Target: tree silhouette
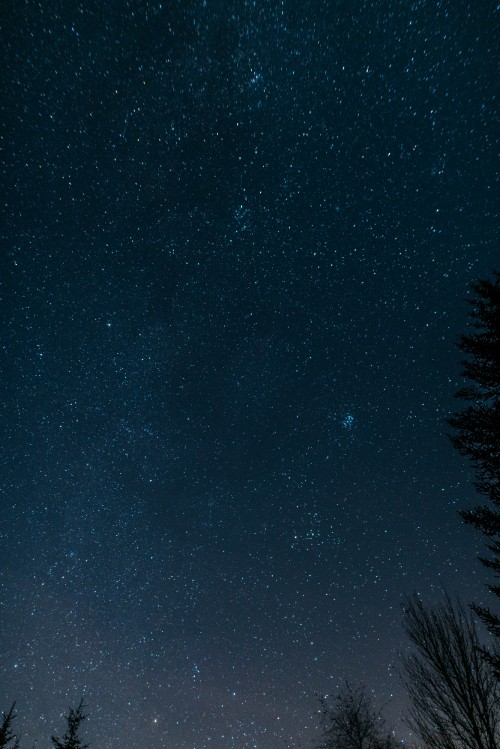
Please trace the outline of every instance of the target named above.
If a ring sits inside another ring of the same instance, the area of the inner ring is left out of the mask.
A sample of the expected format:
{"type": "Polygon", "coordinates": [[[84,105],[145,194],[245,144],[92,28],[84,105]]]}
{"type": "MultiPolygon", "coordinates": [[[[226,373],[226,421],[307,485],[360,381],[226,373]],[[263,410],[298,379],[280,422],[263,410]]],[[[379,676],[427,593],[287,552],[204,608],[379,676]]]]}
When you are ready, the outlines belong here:
{"type": "Polygon", "coordinates": [[[403,626],[412,643],[416,646],[416,652],[402,658],[404,670],[403,680],[407,688],[412,705],[410,724],[422,740],[426,749],[498,749],[500,745],[500,686],[489,663],[482,657],[478,635],[471,615],[466,613],[460,604],[454,606],[448,596],[444,603],[434,608],[428,608],[415,596],[405,600],[403,626]]]}
{"type": "Polygon", "coordinates": [[[380,712],[375,710],[364,686],[353,686],[347,681],[333,699],[333,703],[329,704],[327,698],[320,696],[320,720],[322,731],[321,741],[314,749],[395,749],[399,745],[394,738],[385,728],[385,722],[380,712]]]}
{"type": "Polygon", "coordinates": [[[17,735],[12,732],[12,724],[16,717],[16,713],[14,711],[15,703],[14,701],[8,713],[3,713],[2,723],[0,727],[0,749],[19,749],[19,739],[17,735]]]}
{"type": "MultiPolygon", "coordinates": [[[[475,486],[477,491],[490,500],[490,506],[484,505],[461,513],[466,523],[473,525],[488,537],[487,549],[493,555],[489,558],[479,557],[486,567],[493,570],[496,578],[500,577],[500,272],[495,272],[493,281],[481,280],[471,286],[475,294],[471,302],[473,308],[471,314],[474,333],[460,336],[458,348],[470,357],[462,361],[464,376],[472,383],[458,392],[455,396],[469,403],[463,411],[448,418],[448,424],[456,431],[449,437],[459,453],[469,458],[476,474],[475,486]]],[[[500,638],[500,618],[486,607],[473,606],[474,610],[495,637],[500,638]]],[[[498,652],[488,655],[500,680],[500,656],[498,652]]],[[[500,598],[500,585],[487,586],[493,594],[500,598]]]]}
{"type": "Polygon", "coordinates": [[[85,707],[82,699],[76,709],[70,708],[67,718],[67,729],[62,741],[55,736],[52,736],[52,741],[54,745],[55,749],[86,749],[91,745],[87,744],[82,744],[78,734],[81,723],[88,717],[84,712],[85,707]]]}

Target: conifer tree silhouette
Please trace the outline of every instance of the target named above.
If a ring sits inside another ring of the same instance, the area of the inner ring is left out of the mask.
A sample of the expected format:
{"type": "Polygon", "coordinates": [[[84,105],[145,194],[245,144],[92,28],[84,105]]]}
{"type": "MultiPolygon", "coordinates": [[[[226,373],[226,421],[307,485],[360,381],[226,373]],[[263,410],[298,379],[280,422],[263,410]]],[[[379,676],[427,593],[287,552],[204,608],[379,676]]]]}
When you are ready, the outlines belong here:
{"type": "MultiPolygon", "coordinates": [[[[469,403],[464,410],[451,416],[447,421],[454,431],[450,438],[457,451],[470,460],[476,476],[475,485],[477,492],[488,499],[489,503],[461,513],[465,521],[480,530],[487,537],[487,548],[492,556],[480,558],[483,565],[492,570],[496,579],[500,579],[500,272],[495,272],[493,280],[481,280],[471,286],[475,295],[470,301],[473,332],[460,336],[458,348],[469,357],[462,361],[464,375],[471,383],[457,392],[455,396],[469,403]]],[[[474,605],[473,609],[500,644],[500,616],[488,608],[474,605]]],[[[487,655],[500,681],[500,649],[487,655]]],[[[489,590],[500,599],[500,583],[488,585],[489,590]]]]}
{"type": "Polygon", "coordinates": [[[14,712],[15,706],[15,701],[8,712],[9,713],[3,713],[2,723],[0,727],[0,749],[19,749],[19,737],[12,731],[12,724],[16,717],[16,713],[14,712]]]}
{"type": "Polygon", "coordinates": [[[70,708],[67,718],[67,729],[65,734],[61,741],[57,736],[52,736],[52,741],[55,749],[86,749],[91,745],[87,744],[83,744],[78,734],[81,723],[88,717],[84,712],[85,706],[82,699],[76,709],[70,708]]]}

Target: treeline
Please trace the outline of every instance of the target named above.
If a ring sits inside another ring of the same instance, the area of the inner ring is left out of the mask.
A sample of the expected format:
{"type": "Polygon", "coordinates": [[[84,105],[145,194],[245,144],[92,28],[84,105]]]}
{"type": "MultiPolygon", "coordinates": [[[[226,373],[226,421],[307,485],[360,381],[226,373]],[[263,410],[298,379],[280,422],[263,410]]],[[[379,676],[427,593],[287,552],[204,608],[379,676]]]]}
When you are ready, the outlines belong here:
{"type": "MultiPolygon", "coordinates": [[[[54,735],[51,737],[53,749],[88,749],[89,744],[83,744],[79,736],[80,725],[87,717],[84,711],[85,707],[82,700],[76,709],[70,708],[66,719],[67,727],[65,734],[61,739],[54,735]]],[[[4,713],[2,723],[0,730],[0,749],[20,749],[20,738],[14,731],[14,723],[16,716],[14,703],[8,713],[4,713]]]]}
{"type": "MultiPolygon", "coordinates": [[[[406,599],[403,606],[403,627],[414,649],[410,654],[402,657],[402,679],[407,691],[411,707],[408,723],[424,749],[500,749],[500,617],[488,607],[471,604],[468,612],[459,601],[452,601],[448,595],[439,606],[427,607],[418,596],[406,599]],[[489,649],[480,639],[473,615],[485,625],[492,637],[492,645],[489,649]]],[[[457,348],[468,357],[461,361],[468,384],[455,395],[466,403],[464,409],[450,417],[447,422],[453,431],[450,437],[453,446],[471,462],[476,477],[475,489],[488,503],[460,513],[464,521],[485,534],[488,555],[479,558],[486,569],[492,571],[498,583],[486,585],[495,600],[500,598],[500,414],[500,273],[495,272],[493,280],[481,280],[472,285],[471,312],[471,332],[460,336],[457,348]]],[[[376,710],[366,688],[346,683],[332,699],[320,697],[319,717],[321,738],[314,749],[394,749],[401,744],[387,728],[381,712],[376,710]]]]}
{"type": "MultiPolygon", "coordinates": [[[[407,691],[411,706],[407,722],[425,749],[500,749],[500,684],[481,644],[472,616],[461,604],[446,597],[443,603],[435,607],[426,607],[418,597],[405,600],[403,624],[414,651],[402,658],[402,679],[407,691]]],[[[354,686],[346,681],[337,694],[331,698],[319,697],[320,740],[314,744],[315,749],[398,749],[402,744],[387,727],[381,711],[376,710],[368,690],[363,686],[354,686]]]]}
{"type": "MultiPolygon", "coordinates": [[[[471,604],[469,610],[448,596],[437,606],[426,606],[417,595],[406,599],[403,606],[403,626],[413,648],[409,654],[402,657],[402,680],[407,690],[411,707],[408,722],[424,749],[500,749],[500,617],[487,607],[471,604]],[[492,636],[492,645],[489,649],[480,639],[473,616],[484,624],[492,636]]],[[[492,571],[497,581],[500,575],[500,273],[495,273],[493,280],[482,280],[472,285],[471,314],[472,332],[461,336],[457,347],[468,357],[463,361],[463,372],[469,384],[455,395],[467,404],[462,411],[453,415],[447,422],[454,432],[449,436],[455,448],[470,460],[476,476],[475,488],[489,503],[461,513],[463,520],[485,534],[488,556],[479,558],[486,569],[492,571]]],[[[377,710],[367,689],[346,681],[335,696],[319,698],[319,737],[314,749],[395,749],[402,744],[387,727],[381,711],[377,710]]],[[[87,718],[82,701],[76,709],[71,708],[67,716],[67,729],[62,739],[52,735],[53,749],[86,749],[79,736],[80,725],[87,718]]],[[[15,710],[14,704],[4,715],[0,732],[0,749],[20,749],[20,740],[14,730],[15,710]]],[[[488,588],[494,599],[500,598],[500,584],[488,584],[488,588]]]]}

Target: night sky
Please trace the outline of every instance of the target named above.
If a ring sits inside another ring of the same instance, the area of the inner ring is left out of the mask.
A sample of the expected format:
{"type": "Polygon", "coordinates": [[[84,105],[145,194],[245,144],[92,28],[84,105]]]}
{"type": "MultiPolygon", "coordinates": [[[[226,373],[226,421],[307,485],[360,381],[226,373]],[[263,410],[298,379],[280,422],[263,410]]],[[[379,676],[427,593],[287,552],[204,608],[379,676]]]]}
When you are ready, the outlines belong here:
{"type": "Polygon", "coordinates": [[[276,749],[284,739],[315,736],[315,692],[333,693],[344,677],[365,682],[399,734],[405,736],[397,654],[406,647],[399,603],[416,589],[427,602],[440,600],[443,588],[484,604],[486,572],[475,559],[484,539],[461,523],[456,510],[476,504],[470,468],[446,439],[446,416],[462,406],[452,396],[462,384],[456,340],[468,323],[468,284],[490,274],[495,262],[494,176],[497,15],[494,2],[481,0],[115,0],[16,0],[4,6],[2,24],[3,219],[1,265],[2,432],[0,518],[0,710],[16,701],[25,746],[48,746],[51,732],[64,732],[63,714],[83,696],[91,714],[84,733],[94,749],[276,749]]]}

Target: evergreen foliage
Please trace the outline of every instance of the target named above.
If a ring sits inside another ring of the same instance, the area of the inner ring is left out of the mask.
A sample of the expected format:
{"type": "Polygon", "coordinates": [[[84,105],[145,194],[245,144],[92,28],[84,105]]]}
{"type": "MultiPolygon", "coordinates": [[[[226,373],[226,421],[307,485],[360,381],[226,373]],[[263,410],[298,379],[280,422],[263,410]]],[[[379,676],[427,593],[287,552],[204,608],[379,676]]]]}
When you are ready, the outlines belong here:
{"type": "MultiPolygon", "coordinates": [[[[465,522],[474,526],[488,538],[487,548],[491,555],[481,558],[482,563],[494,572],[496,580],[500,578],[500,272],[496,272],[493,280],[481,280],[471,286],[474,294],[471,313],[473,332],[460,337],[457,347],[469,357],[462,361],[464,375],[471,383],[457,392],[456,397],[465,400],[468,404],[462,412],[455,414],[447,420],[454,431],[450,438],[454,446],[460,454],[470,459],[476,475],[475,486],[478,492],[489,500],[489,505],[476,506],[473,510],[460,512],[465,522]]],[[[500,639],[500,618],[487,607],[473,606],[475,611],[493,635],[500,639]]],[[[498,652],[487,655],[500,680],[500,656],[498,652]]],[[[500,599],[500,584],[487,586],[496,597],[500,599]]]]}
{"type": "Polygon", "coordinates": [[[15,706],[14,702],[10,709],[7,713],[3,713],[2,723],[0,727],[0,749],[19,749],[19,737],[12,731],[12,724],[16,717],[16,713],[14,712],[15,706]]]}
{"type": "Polygon", "coordinates": [[[88,717],[84,712],[84,706],[82,699],[76,709],[70,708],[67,718],[67,730],[62,740],[52,735],[52,741],[55,749],[86,749],[91,745],[87,744],[82,744],[81,740],[78,735],[81,723],[88,717]]]}

